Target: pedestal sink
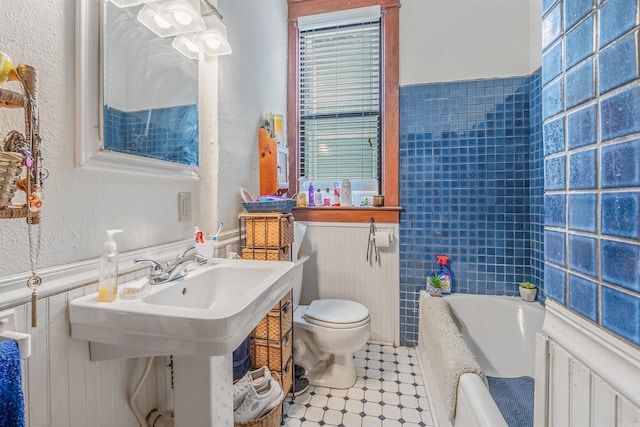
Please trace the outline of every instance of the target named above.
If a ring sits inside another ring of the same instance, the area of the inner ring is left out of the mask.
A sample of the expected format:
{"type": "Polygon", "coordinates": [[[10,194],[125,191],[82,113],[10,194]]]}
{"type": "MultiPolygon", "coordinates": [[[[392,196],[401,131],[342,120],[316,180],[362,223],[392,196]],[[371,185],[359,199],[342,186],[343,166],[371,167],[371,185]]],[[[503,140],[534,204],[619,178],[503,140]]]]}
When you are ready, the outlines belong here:
{"type": "Polygon", "coordinates": [[[140,299],[127,300],[119,299],[110,303],[97,302],[97,292],[74,300],[69,304],[72,337],[91,341],[91,360],[103,360],[154,355],[173,355],[175,368],[174,403],[174,423],[176,427],[229,427],[233,425],[232,391],[232,353],[266,314],[292,287],[294,264],[290,262],[214,259],[207,265],[190,272],[184,277],[169,283],[154,285],[148,295],[140,299]]]}

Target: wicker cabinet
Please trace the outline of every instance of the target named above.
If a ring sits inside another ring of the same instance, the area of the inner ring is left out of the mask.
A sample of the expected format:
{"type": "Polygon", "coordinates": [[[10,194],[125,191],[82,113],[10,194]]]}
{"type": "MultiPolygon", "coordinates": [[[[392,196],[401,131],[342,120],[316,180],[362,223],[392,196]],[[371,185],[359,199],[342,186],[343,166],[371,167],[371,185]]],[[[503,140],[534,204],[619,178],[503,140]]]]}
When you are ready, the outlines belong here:
{"type": "MultiPolygon", "coordinates": [[[[251,334],[250,351],[252,368],[256,369],[262,366],[267,366],[270,370],[279,374],[285,394],[290,390],[293,380],[293,306],[290,290],[259,323],[251,334]]],[[[292,214],[272,213],[243,213],[239,215],[240,245],[241,257],[245,259],[266,260],[292,260],[291,246],[294,236],[294,220],[292,214]]]]}
{"type": "Polygon", "coordinates": [[[286,394],[291,387],[293,379],[293,363],[292,350],[293,342],[292,315],[293,307],[290,291],[260,322],[253,331],[251,335],[250,350],[252,365],[254,369],[266,365],[270,370],[279,374],[282,381],[282,387],[286,394]]]}
{"type": "Polygon", "coordinates": [[[292,214],[272,213],[243,213],[239,215],[240,247],[241,257],[244,259],[267,260],[292,260],[291,247],[294,237],[294,220],[292,214]]]}

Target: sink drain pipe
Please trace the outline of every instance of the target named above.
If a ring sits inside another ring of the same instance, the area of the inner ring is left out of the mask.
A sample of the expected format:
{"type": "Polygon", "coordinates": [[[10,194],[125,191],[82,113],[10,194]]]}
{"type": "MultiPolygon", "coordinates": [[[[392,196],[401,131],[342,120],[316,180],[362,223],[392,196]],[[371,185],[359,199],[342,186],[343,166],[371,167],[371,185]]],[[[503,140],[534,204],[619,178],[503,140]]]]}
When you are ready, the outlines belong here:
{"type": "Polygon", "coordinates": [[[147,427],[174,427],[174,419],[162,413],[156,409],[154,409],[147,415],[146,422],[147,427]]]}
{"type": "Polygon", "coordinates": [[[154,357],[152,356],[146,358],[146,360],[143,372],[130,396],[128,401],[130,409],[134,415],[140,427],[146,427],[147,423],[144,417],[136,403],[135,399],[148,375],[151,369],[153,363],[154,357]]]}

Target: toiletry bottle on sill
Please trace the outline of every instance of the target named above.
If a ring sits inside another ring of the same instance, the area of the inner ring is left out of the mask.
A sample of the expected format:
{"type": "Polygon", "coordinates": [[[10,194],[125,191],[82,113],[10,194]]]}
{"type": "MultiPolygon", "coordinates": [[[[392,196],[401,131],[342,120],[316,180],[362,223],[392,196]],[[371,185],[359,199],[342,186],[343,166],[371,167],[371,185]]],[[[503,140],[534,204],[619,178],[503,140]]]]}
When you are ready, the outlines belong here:
{"type": "Polygon", "coordinates": [[[322,206],[326,207],[330,207],[331,205],[331,195],[329,187],[328,189],[327,187],[324,195],[323,202],[322,206]]]}
{"type": "Polygon", "coordinates": [[[338,207],[342,206],[341,205],[340,193],[341,189],[340,188],[339,183],[335,182],[334,185],[334,197],[333,206],[338,207]]]}
{"type": "Polygon", "coordinates": [[[320,188],[318,188],[314,196],[315,206],[317,206],[319,207],[323,205],[322,194],[320,188]]]}
{"type": "Polygon", "coordinates": [[[314,187],[312,182],[309,183],[308,194],[309,195],[308,206],[312,207],[317,205],[314,197],[315,196],[314,191],[314,187]]]}
{"type": "Polygon", "coordinates": [[[98,298],[98,302],[111,302],[115,300],[117,296],[118,262],[118,255],[116,243],[113,240],[113,235],[116,233],[122,232],[122,230],[107,230],[108,239],[104,244],[104,251],[100,259],[98,298]]]}

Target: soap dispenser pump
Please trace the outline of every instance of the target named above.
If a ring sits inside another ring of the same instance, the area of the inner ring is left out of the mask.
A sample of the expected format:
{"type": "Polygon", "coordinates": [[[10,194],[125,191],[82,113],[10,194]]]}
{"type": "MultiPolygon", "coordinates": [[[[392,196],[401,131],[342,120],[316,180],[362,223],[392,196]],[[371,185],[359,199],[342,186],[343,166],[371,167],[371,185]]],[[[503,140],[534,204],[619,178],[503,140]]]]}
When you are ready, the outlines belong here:
{"type": "Polygon", "coordinates": [[[113,229],[115,230],[106,230],[108,238],[106,242],[105,240],[103,253],[100,260],[98,299],[99,302],[111,302],[115,300],[117,296],[118,262],[118,255],[116,243],[113,239],[113,234],[122,232],[123,230],[113,229]]]}

